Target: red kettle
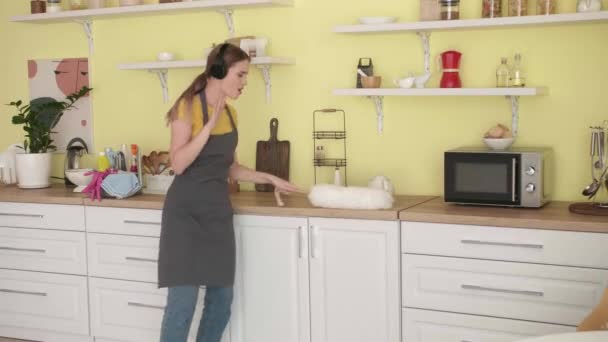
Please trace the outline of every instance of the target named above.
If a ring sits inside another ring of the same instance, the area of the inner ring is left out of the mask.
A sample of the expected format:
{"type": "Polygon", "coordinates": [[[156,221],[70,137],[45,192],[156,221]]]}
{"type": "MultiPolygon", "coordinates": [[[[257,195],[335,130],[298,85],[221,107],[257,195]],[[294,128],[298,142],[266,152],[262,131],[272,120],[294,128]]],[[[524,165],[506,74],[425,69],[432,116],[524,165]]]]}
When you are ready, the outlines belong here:
{"type": "Polygon", "coordinates": [[[444,52],[440,54],[441,58],[441,70],[443,73],[440,83],[440,88],[461,88],[462,86],[461,80],[459,76],[459,67],[460,61],[462,54],[459,52],[454,50],[450,50],[444,52]]]}

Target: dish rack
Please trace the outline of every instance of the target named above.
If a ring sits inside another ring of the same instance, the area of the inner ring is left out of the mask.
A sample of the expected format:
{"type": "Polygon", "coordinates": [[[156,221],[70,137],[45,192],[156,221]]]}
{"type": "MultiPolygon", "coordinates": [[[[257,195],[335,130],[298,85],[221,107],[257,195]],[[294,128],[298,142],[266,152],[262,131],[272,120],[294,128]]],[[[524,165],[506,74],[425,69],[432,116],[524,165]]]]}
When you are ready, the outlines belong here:
{"type": "Polygon", "coordinates": [[[319,168],[326,167],[332,167],[343,172],[344,181],[344,185],[348,185],[347,178],[346,140],[345,115],[345,110],[329,108],[327,109],[321,109],[313,111],[313,150],[314,184],[317,184],[319,168]],[[322,130],[318,128],[322,121],[333,121],[334,128],[341,128],[341,130],[322,130]],[[336,149],[331,155],[337,154],[338,158],[329,158],[325,153],[324,147],[329,144],[336,149]],[[326,120],[330,115],[335,117],[330,120],[326,120]],[[322,141],[327,141],[328,144],[323,144],[322,141]],[[332,144],[332,142],[340,142],[337,144],[332,144]],[[339,154],[337,150],[341,150],[339,154]]]}

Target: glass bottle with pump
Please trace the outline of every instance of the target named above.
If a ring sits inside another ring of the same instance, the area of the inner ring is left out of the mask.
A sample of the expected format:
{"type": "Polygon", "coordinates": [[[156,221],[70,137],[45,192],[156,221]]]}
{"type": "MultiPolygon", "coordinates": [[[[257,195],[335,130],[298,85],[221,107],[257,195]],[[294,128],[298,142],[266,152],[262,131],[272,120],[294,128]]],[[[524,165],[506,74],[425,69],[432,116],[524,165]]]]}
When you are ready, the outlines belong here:
{"type": "Polygon", "coordinates": [[[522,70],[521,61],[521,55],[516,53],[515,57],[513,67],[510,74],[510,79],[509,86],[514,87],[525,87],[525,76],[522,70]]]}

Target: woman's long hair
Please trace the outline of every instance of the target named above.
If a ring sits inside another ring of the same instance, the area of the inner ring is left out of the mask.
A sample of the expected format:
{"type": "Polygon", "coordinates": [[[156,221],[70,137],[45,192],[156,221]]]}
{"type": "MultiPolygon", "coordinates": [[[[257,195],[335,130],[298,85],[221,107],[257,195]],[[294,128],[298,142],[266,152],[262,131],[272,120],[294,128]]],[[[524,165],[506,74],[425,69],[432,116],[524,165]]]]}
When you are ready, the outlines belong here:
{"type": "MultiPolygon", "coordinates": [[[[180,105],[184,100],[186,107],[186,114],[188,118],[191,118],[192,113],[191,113],[193,98],[206,88],[211,68],[219,53],[221,48],[225,44],[220,44],[213,49],[208,56],[205,71],[196,77],[189,87],[185,89],[185,90],[175,102],[166,115],[167,124],[169,124],[178,117],[178,113],[180,105]]],[[[234,45],[228,44],[223,54],[223,58],[227,71],[236,63],[245,60],[250,60],[250,58],[245,51],[234,45]]]]}

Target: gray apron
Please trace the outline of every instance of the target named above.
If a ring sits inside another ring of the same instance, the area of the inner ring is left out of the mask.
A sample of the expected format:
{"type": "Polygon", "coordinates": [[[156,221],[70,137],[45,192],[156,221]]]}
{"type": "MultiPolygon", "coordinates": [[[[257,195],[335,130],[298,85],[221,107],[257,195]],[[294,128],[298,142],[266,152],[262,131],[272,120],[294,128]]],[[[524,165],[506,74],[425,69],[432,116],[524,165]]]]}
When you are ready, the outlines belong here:
{"type": "MultiPolygon", "coordinates": [[[[177,175],[167,193],[163,209],[158,268],[158,287],[190,285],[198,286],[202,285],[227,287],[233,285],[235,273],[235,240],[233,222],[233,211],[229,196],[229,190],[227,180],[238,140],[238,132],[230,110],[226,108],[232,127],[232,132],[221,135],[212,135],[196,159],[181,175],[177,175]]],[[[209,117],[204,90],[200,94],[203,112],[203,123],[207,124],[209,117]]]]}

